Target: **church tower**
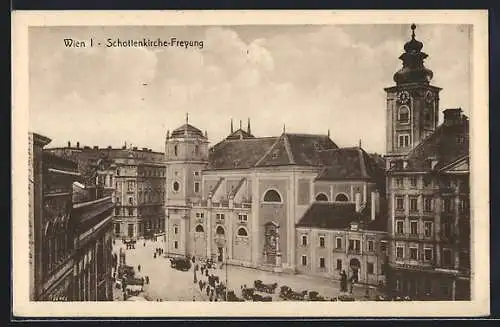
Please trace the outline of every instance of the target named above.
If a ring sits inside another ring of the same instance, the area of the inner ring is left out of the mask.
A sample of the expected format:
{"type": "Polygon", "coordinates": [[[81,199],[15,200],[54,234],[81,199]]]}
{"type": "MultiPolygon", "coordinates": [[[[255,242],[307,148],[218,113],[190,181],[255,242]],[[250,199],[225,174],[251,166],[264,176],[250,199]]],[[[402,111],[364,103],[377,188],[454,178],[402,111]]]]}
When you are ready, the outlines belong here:
{"type": "Polygon", "coordinates": [[[386,150],[389,166],[391,161],[402,158],[413,148],[437,128],[439,113],[439,93],[441,89],[430,84],[434,72],[424,67],[424,60],[429,56],[422,51],[423,43],[415,39],[416,24],[411,24],[411,39],[404,46],[404,52],[399,58],[402,62],[402,68],[394,74],[395,86],[385,88],[387,95],[387,107],[386,150]]]}
{"type": "Polygon", "coordinates": [[[202,170],[208,165],[208,142],[207,133],[203,134],[201,130],[189,124],[188,119],[188,115],[186,115],[186,123],[173,131],[171,134],[167,132],[165,147],[166,176],[165,199],[167,226],[167,239],[165,252],[169,253],[180,254],[186,254],[188,244],[190,207],[191,203],[199,201],[202,196],[202,170]]]}

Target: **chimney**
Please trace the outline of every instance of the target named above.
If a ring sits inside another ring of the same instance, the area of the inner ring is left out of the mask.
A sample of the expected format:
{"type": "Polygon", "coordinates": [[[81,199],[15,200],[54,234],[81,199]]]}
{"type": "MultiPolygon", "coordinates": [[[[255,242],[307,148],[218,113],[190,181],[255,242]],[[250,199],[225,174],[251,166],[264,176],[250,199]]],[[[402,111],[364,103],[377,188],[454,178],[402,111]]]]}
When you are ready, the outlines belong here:
{"type": "Polygon", "coordinates": [[[234,131],[233,124],[233,120],[231,117],[231,121],[229,122],[231,122],[231,126],[230,133],[232,134],[234,131]]]}
{"type": "Polygon", "coordinates": [[[77,148],[80,148],[80,144],[81,143],[77,142],[77,148]]]}
{"type": "Polygon", "coordinates": [[[459,124],[462,120],[462,112],[461,108],[454,108],[452,109],[447,109],[443,111],[444,119],[444,125],[446,126],[450,126],[459,124]]]}
{"type": "Polygon", "coordinates": [[[112,146],[108,145],[107,149],[112,149],[112,146]]]}
{"type": "Polygon", "coordinates": [[[94,151],[95,150],[98,150],[100,148],[97,146],[93,146],[94,151]]]}
{"type": "Polygon", "coordinates": [[[377,199],[376,192],[371,192],[371,218],[372,222],[374,219],[375,221],[376,211],[377,203],[376,205],[377,199]]]}
{"type": "Polygon", "coordinates": [[[361,206],[361,195],[360,193],[356,193],[355,196],[355,210],[356,212],[360,212],[361,206]]]}
{"type": "Polygon", "coordinates": [[[66,147],[71,148],[71,143],[69,140],[67,144],[69,145],[66,147]]]}
{"type": "Polygon", "coordinates": [[[250,134],[251,134],[251,133],[250,118],[248,118],[247,133],[250,134]]]}

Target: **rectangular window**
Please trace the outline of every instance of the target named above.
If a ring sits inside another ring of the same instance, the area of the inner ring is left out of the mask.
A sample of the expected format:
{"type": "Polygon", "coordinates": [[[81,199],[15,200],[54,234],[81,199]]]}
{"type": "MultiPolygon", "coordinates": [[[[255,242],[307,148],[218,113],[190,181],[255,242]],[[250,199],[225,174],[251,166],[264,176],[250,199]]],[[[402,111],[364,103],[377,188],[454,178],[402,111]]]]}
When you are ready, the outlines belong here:
{"type": "Polygon", "coordinates": [[[325,258],[323,257],[321,257],[319,263],[319,267],[321,268],[325,268],[325,258]]]}
{"type": "Polygon", "coordinates": [[[204,218],[204,213],[200,213],[200,218],[204,218]]]}
{"type": "Polygon", "coordinates": [[[368,251],[373,252],[374,250],[374,241],[372,240],[368,240],[368,251]]]}
{"type": "Polygon", "coordinates": [[[408,134],[401,134],[403,135],[399,135],[398,142],[399,140],[399,147],[408,147],[410,144],[410,135],[408,134]]]}
{"type": "Polygon", "coordinates": [[[433,252],[431,248],[424,248],[424,260],[427,261],[431,261],[433,256],[433,252]]]}
{"type": "Polygon", "coordinates": [[[425,222],[424,225],[424,233],[425,237],[431,237],[432,235],[432,222],[425,222]]]}
{"type": "Polygon", "coordinates": [[[374,264],[370,262],[368,262],[367,265],[367,273],[369,274],[373,274],[374,272],[374,264]]]}
{"type": "Polygon", "coordinates": [[[380,275],[384,276],[385,274],[385,268],[386,264],[384,263],[383,262],[380,266],[380,275]]]}
{"type": "Polygon", "coordinates": [[[417,177],[410,177],[410,184],[412,187],[416,187],[417,185],[417,177]]]}
{"type": "Polygon", "coordinates": [[[131,197],[128,198],[128,202],[131,206],[133,203],[133,198],[131,197]]]}
{"type": "Polygon", "coordinates": [[[302,244],[303,246],[307,246],[307,237],[306,235],[302,235],[302,244]]]}
{"type": "Polygon", "coordinates": [[[238,215],[238,220],[241,222],[247,222],[247,218],[248,219],[246,214],[242,214],[238,215]]]}
{"type": "Polygon", "coordinates": [[[404,232],[404,221],[400,220],[396,222],[396,234],[403,234],[404,232]]]}
{"type": "Polygon", "coordinates": [[[337,259],[336,262],[336,269],[338,270],[342,270],[342,261],[341,259],[337,259]]]}
{"type": "Polygon", "coordinates": [[[348,250],[354,250],[354,240],[349,240],[349,246],[348,250]]]}
{"type": "Polygon", "coordinates": [[[396,209],[399,210],[404,210],[404,198],[400,196],[398,197],[396,197],[396,209]]]}
{"type": "Polygon", "coordinates": [[[200,183],[196,182],[194,184],[194,192],[197,193],[200,191],[200,183]]]}
{"type": "Polygon", "coordinates": [[[413,260],[417,260],[418,258],[418,249],[416,248],[410,248],[410,259],[413,260]]]}
{"type": "Polygon", "coordinates": [[[418,210],[418,203],[417,198],[412,198],[414,197],[410,198],[410,211],[413,212],[417,212],[418,210]]]}
{"type": "Polygon", "coordinates": [[[322,235],[320,238],[319,236],[319,246],[322,248],[326,247],[325,246],[325,239],[322,235]]]}
{"type": "Polygon", "coordinates": [[[425,197],[424,200],[424,211],[427,212],[432,212],[432,197],[425,197]]]}
{"type": "Polygon", "coordinates": [[[132,208],[128,208],[128,214],[129,216],[133,216],[134,212],[134,209],[132,208]]]}
{"type": "Polygon", "coordinates": [[[303,266],[307,266],[307,256],[303,255],[302,256],[302,264],[303,266]]]}
{"type": "Polygon", "coordinates": [[[119,216],[120,214],[120,208],[119,207],[115,207],[115,216],[119,216]]]}
{"type": "Polygon", "coordinates": [[[452,263],[452,253],[450,249],[443,249],[443,264],[447,266],[451,265],[452,263]]]}
{"type": "Polygon", "coordinates": [[[463,213],[467,213],[469,210],[469,203],[468,199],[462,198],[461,197],[459,204],[459,212],[463,214],[463,213]]]}
{"type": "Polygon", "coordinates": [[[117,223],[115,225],[115,234],[120,234],[120,225],[121,224],[117,223]]]}
{"type": "Polygon", "coordinates": [[[361,247],[360,246],[360,240],[355,240],[355,250],[359,252],[361,247]]]}
{"type": "Polygon", "coordinates": [[[398,177],[396,178],[395,179],[395,186],[399,188],[402,188],[403,186],[403,181],[404,181],[402,177],[398,177]]]}
{"type": "Polygon", "coordinates": [[[128,181],[127,188],[129,192],[134,190],[134,182],[132,181],[128,181]]]}
{"type": "Polygon", "coordinates": [[[399,259],[403,259],[404,257],[404,248],[400,246],[399,245],[396,249],[396,257],[399,259]]]}
{"type": "Polygon", "coordinates": [[[337,237],[336,240],[336,249],[342,249],[342,238],[337,237]]]}
{"type": "Polygon", "coordinates": [[[199,176],[199,171],[195,171],[194,174],[195,176],[199,176]]]}
{"type": "Polygon", "coordinates": [[[174,228],[174,234],[178,234],[178,228],[176,225],[174,228]]]}
{"type": "Polygon", "coordinates": [[[450,198],[445,198],[443,201],[443,211],[447,213],[453,212],[452,211],[452,202],[450,198]]]}
{"type": "Polygon", "coordinates": [[[174,248],[177,249],[178,249],[178,241],[174,241],[174,248]]]}
{"type": "Polygon", "coordinates": [[[380,244],[380,252],[386,254],[387,252],[387,242],[385,241],[381,241],[380,244]]]}
{"type": "Polygon", "coordinates": [[[196,218],[199,218],[200,217],[200,213],[196,213],[196,218]]]}
{"type": "Polygon", "coordinates": [[[410,221],[410,234],[414,236],[418,234],[418,221],[410,221]]]}

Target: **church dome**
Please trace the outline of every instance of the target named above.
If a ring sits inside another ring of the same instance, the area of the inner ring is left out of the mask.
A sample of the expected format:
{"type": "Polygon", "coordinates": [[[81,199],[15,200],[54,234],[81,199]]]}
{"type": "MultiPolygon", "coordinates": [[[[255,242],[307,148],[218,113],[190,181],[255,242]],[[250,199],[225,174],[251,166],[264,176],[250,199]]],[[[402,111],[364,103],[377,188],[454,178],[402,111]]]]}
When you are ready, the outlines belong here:
{"type": "Polygon", "coordinates": [[[171,138],[194,137],[204,138],[203,132],[197,128],[187,123],[183,125],[174,130],[171,135],[171,138]]]}

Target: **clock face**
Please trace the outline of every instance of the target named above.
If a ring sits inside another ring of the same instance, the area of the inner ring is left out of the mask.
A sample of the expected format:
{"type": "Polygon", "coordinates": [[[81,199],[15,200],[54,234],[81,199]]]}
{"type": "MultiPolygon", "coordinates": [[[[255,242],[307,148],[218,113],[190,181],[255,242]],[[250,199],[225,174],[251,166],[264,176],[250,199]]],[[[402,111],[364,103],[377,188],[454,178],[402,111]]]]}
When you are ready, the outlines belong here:
{"type": "Polygon", "coordinates": [[[408,91],[401,91],[398,96],[398,101],[399,99],[400,103],[404,104],[408,103],[409,99],[410,96],[408,91]]]}
{"type": "Polygon", "coordinates": [[[427,103],[431,103],[432,102],[434,97],[433,96],[432,92],[431,91],[427,91],[425,95],[425,99],[427,103]]]}

